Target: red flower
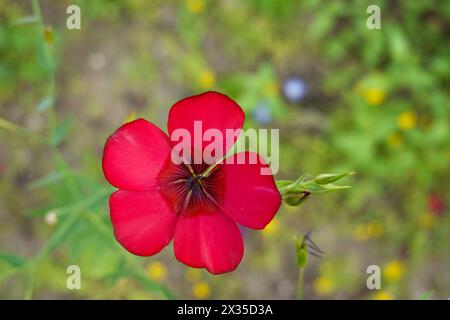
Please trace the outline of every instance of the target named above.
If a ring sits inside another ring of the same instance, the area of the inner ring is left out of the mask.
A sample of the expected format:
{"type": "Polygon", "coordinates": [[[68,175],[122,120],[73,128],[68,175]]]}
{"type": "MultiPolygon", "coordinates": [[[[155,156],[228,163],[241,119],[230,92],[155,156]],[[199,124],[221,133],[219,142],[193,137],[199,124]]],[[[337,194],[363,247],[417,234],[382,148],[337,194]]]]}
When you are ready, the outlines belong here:
{"type": "MultiPolygon", "coordinates": [[[[153,124],[143,119],[139,119],[125,124],[107,139],[104,150],[102,164],[105,177],[114,186],[120,189],[112,194],[109,201],[111,219],[117,241],[131,253],[141,256],[155,255],[174,239],[174,252],[177,259],[188,266],[207,269],[211,273],[218,274],[234,270],[243,258],[243,240],[237,224],[254,229],[262,229],[272,220],[280,205],[281,199],[272,175],[261,175],[260,169],[269,167],[258,156],[258,163],[229,164],[226,160],[214,166],[208,174],[204,174],[208,167],[205,163],[189,165],[184,163],[177,165],[171,159],[172,143],[167,135],[153,124]]],[[[168,125],[169,136],[176,128],[185,128],[193,135],[194,121],[202,121],[203,130],[214,128],[220,130],[225,137],[225,129],[241,129],[244,121],[245,115],[239,105],[225,95],[215,92],[209,92],[186,98],[176,103],[169,112],[168,125]]],[[[245,152],[247,159],[251,156],[251,152],[245,152]]],[[[231,146],[227,145],[224,154],[231,146]]]]}
{"type": "Polygon", "coordinates": [[[434,214],[438,216],[442,214],[445,209],[445,204],[441,197],[436,194],[430,194],[428,197],[428,207],[430,211],[434,214]]]}

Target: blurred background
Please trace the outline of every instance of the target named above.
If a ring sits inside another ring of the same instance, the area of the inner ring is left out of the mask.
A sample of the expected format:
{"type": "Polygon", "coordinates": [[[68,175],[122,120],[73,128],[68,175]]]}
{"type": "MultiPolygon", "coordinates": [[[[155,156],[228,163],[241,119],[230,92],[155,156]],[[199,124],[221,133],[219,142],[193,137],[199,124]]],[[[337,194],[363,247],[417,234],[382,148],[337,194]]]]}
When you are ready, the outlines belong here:
{"type": "Polygon", "coordinates": [[[450,299],[450,196],[449,83],[450,71],[450,1],[350,1],[284,0],[214,1],[204,0],[112,1],[0,0],[0,299],[70,299],[209,299],[295,299],[297,276],[295,249],[292,237],[313,229],[312,239],[326,252],[322,259],[310,258],[304,273],[304,299],[450,299]],[[171,244],[157,256],[143,258],[131,256],[114,241],[110,224],[107,199],[112,190],[101,172],[102,149],[106,138],[123,123],[141,116],[165,129],[168,110],[177,99],[215,89],[230,96],[246,110],[246,127],[280,128],[280,169],[276,179],[294,179],[305,173],[356,171],[356,175],[345,180],[353,189],[313,197],[300,207],[282,206],[272,223],[262,231],[243,229],[245,257],[236,271],[215,277],[203,270],[189,268],[176,261],[171,244]],[[381,291],[366,289],[366,268],[374,263],[382,269],[381,291]],[[66,289],[66,266],[74,264],[81,267],[82,290],[66,289]],[[66,29],[66,8],[73,3],[81,7],[81,30],[66,29]],[[381,30],[369,30],[366,25],[370,3],[381,7],[381,30]]]}

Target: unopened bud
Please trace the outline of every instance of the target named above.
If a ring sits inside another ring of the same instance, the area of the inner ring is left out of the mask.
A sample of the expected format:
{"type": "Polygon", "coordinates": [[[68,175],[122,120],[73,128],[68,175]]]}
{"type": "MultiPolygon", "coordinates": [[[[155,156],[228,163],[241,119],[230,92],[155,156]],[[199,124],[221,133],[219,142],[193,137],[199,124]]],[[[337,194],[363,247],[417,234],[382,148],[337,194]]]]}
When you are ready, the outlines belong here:
{"type": "Polygon", "coordinates": [[[304,191],[299,194],[287,195],[284,199],[286,203],[290,206],[298,206],[304,202],[306,201],[310,194],[310,192],[306,191],[304,191]]]}
{"type": "Polygon", "coordinates": [[[314,182],[321,185],[328,184],[336,181],[344,177],[349,176],[355,174],[352,172],[348,173],[338,173],[340,174],[331,173],[321,174],[317,176],[314,178],[314,182]]]}
{"type": "Polygon", "coordinates": [[[307,249],[304,245],[303,240],[298,240],[300,239],[295,238],[296,254],[296,261],[299,268],[304,268],[306,265],[308,261],[308,253],[307,249]]]}

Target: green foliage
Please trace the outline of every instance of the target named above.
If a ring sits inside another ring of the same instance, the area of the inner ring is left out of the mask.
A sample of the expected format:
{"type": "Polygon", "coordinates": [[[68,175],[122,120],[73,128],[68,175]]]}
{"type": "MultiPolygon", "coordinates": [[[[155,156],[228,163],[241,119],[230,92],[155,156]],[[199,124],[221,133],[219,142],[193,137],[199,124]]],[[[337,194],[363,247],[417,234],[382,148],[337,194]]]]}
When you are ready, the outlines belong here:
{"type": "Polygon", "coordinates": [[[71,294],[85,298],[160,298],[195,297],[190,287],[200,280],[210,282],[214,298],[294,298],[292,270],[296,268],[290,235],[311,227],[328,253],[320,262],[303,252],[297,262],[306,270],[300,295],[310,297],[373,298],[365,289],[365,267],[374,263],[382,265],[392,260],[400,261],[404,275],[395,280],[384,279],[383,289],[395,298],[416,298],[419,291],[421,299],[446,297],[449,287],[439,274],[449,269],[449,248],[450,138],[449,89],[450,66],[448,34],[450,7],[449,1],[375,1],[381,8],[382,30],[367,30],[366,23],[368,1],[269,0],[233,1],[141,1],[78,0],[82,13],[82,30],[70,31],[65,28],[66,1],[19,2],[0,0],[0,219],[0,298],[43,298],[71,294]],[[206,90],[219,90],[236,100],[246,110],[246,126],[280,128],[280,171],[277,184],[286,204],[265,231],[246,234],[246,264],[233,274],[214,278],[204,273],[184,281],[185,268],[163,255],[145,259],[130,255],[113,240],[107,204],[111,189],[101,173],[101,151],[106,137],[131,115],[147,118],[164,128],[168,108],[177,99],[206,90]],[[289,103],[283,96],[282,84],[290,76],[300,76],[308,86],[308,95],[298,104],[289,103]],[[78,293],[66,293],[65,267],[75,262],[81,266],[86,289],[78,293]],[[145,264],[153,259],[166,262],[169,277],[160,283],[145,272],[145,264]],[[352,190],[321,196],[315,194],[346,188],[338,183],[351,169],[359,173],[348,180],[352,190]],[[261,125],[254,114],[262,104],[269,110],[271,121],[261,125]],[[316,175],[325,170],[344,174],[316,175]],[[289,181],[306,171],[314,174],[289,181]],[[444,203],[442,210],[436,203],[435,196],[444,203]],[[265,287],[255,297],[254,288],[265,287]],[[262,282],[256,287],[249,279],[262,282]],[[99,292],[112,292],[103,297],[99,292]]]}

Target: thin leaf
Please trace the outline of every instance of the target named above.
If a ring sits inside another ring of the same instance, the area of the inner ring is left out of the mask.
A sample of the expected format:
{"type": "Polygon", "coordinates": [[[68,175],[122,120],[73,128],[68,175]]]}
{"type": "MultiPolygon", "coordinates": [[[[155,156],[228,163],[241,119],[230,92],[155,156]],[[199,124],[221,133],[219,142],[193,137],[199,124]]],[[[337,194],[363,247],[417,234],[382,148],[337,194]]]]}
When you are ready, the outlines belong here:
{"type": "Polygon", "coordinates": [[[57,126],[53,132],[51,138],[51,143],[53,146],[57,146],[65,137],[69,131],[72,126],[73,123],[71,119],[66,119],[60,124],[62,125],[57,126]]]}
{"type": "Polygon", "coordinates": [[[9,264],[14,267],[19,267],[25,264],[26,262],[27,261],[23,258],[19,256],[7,253],[1,253],[0,251],[0,260],[7,262],[9,264]]]}
{"type": "Polygon", "coordinates": [[[38,112],[42,112],[52,107],[54,103],[54,99],[51,97],[49,97],[47,96],[40,101],[37,106],[37,110],[38,112]]]}
{"type": "Polygon", "coordinates": [[[42,188],[53,184],[58,182],[62,180],[64,176],[61,172],[55,172],[48,175],[33,181],[27,186],[30,190],[42,188]]]}
{"type": "Polygon", "coordinates": [[[277,188],[281,188],[287,186],[292,183],[294,182],[290,180],[276,180],[276,184],[277,188]]]}
{"type": "Polygon", "coordinates": [[[432,295],[433,297],[434,291],[435,290],[431,290],[426,292],[425,292],[421,294],[418,298],[420,300],[427,300],[431,299],[432,295]]]}
{"type": "Polygon", "coordinates": [[[39,20],[36,16],[32,15],[30,16],[26,16],[19,18],[15,20],[11,23],[11,26],[15,26],[31,24],[38,23],[39,21],[39,20]]]}

